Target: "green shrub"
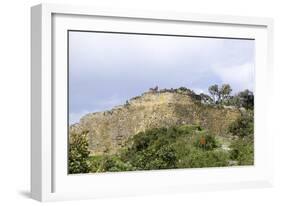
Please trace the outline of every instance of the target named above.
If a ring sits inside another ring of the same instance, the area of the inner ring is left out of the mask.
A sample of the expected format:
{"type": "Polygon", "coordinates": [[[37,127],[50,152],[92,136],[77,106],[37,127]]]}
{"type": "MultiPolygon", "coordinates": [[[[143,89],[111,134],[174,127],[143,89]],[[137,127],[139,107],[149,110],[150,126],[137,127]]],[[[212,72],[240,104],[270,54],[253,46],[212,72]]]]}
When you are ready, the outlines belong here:
{"type": "Polygon", "coordinates": [[[248,110],[247,112],[243,114],[243,115],[230,125],[229,130],[229,132],[233,135],[237,136],[238,138],[231,143],[230,147],[231,149],[230,154],[230,158],[235,161],[237,161],[238,166],[239,165],[253,165],[254,163],[254,124],[253,111],[248,110]]]}
{"type": "Polygon", "coordinates": [[[242,138],[248,137],[253,138],[254,130],[254,123],[253,112],[248,111],[247,113],[243,114],[234,122],[229,126],[229,131],[231,134],[239,137],[242,138]]]}
{"type": "Polygon", "coordinates": [[[234,141],[230,146],[231,150],[225,150],[221,148],[221,144],[216,137],[211,134],[197,125],[182,125],[165,128],[156,128],[141,132],[133,136],[119,153],[115,155],[103,155],[90,157],[91,165],[91,172],[107,172],[124,171],[147,170],[186,168],[219,167],[228,166],[235,161],[239,165],[253,164],[253,145],[250,138],[239,138],[240,141],[234,141]],[[202,145],[202,136],[204,140],[202,145]]]}
{"type": "Polygon", "coordinates": [[[70,174],[81,173],[88,173],[90,170],[90,164],[88,160],[90,152],[89,153],[88,147],[87,133],[89,132],[85,131],[79,134],[73,133],[70,135],[69,144],[69,151],[68,166],[68,170],[70,174]]]}
{"type": "Polygon", "coordinates": [[[186,155],[183,155],[178,159],[177,168],[194,168],[211,167],[215,167],[228,166],[229,164],[229,153],[226,151],[220,150],[204,151],[204,150],[193,147],[187,147],[186,150],[186,155]]]}
{"type": "Polygon", "coordinates": [[[253,110],[254,108],[254,96],[253,92],[252,92],[247,89],[246,90],[239,92],[237,96],[238,96],[240,103],[241,106],[247,109],[253,110]]]}
{"type": "Polygon", "coordinates": [[[109,172],[126,171],[133,170],[133,169],[132,165],[121,160],[119,156],[117,155],[103,155],[101,156],[93,156],[90,158],[91,164],[91,172],[109,172]]]}
{"type": "Polygon", "coordinates": [[[147,150],[137,155],[137,162],[133,163],[136,168],[141,169],[151,170],[154,169],[168,169],[175,168],[177,160],[176,153],[175,149],[171,146],[167,144],[166,145],[162,145],[158,150],[153,149],[147,150]]]}
{"type": "Polygon", "coordinates": [[[232,150],[230,152],[230,158],[233,160],[237,161],[238,165],[253,165],[254,163],[254,144],[253,139],[245,138],[243,139],[238,139],[233,142],[230,146],[230,147],[232,150]]]}
{"type": "Polygon", "coordinates": [[[138,170],[165,169],[182,168],[205,167],[220,166],[224,166],[228,165],[229,156],[227,151],[216,151],[221,145],[214,136],[205,131],[199,125],[182,125],[168,128],[160,128],[148,130],[144,132],[139,133],[132,138],[132,145],[123,153],[122,160],[126,162],[127,161],[135,168],[138,170]],[[202,145],[200,143],[200,138],[204,136],[206,144],[202,145]]]}

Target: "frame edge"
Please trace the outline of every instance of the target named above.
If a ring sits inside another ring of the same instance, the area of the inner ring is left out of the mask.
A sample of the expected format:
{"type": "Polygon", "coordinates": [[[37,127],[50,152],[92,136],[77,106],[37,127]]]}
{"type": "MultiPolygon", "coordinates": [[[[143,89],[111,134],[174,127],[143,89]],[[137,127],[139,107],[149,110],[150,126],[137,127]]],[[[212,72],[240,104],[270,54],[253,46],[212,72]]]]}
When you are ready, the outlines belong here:
{"type": "Polygon", "coordinates": [[[42,93],[41,88],[42,50],[42,5],[37,5],[31,8],[31,198],[41,201],[42,199],[42,149],[41,145],[42,141],[41,128],[42,118],[41,113],[42,109],[41,104],[41,97],[42,93]]]}
{"type": "MultiPolygon", "coordinates": [[[[123,11],[125,13],[124,18],[159,19],[157,20],[188,21],[194,18],[193,22],[203,22],[210,23],[256,25],[264,26],[268,28],[268,32],[271,37],[273,36],[273,27],[274,23],[272,18],[262,17],[249,17],[241,16],[219,15],[212,14],[208,15],[201,14],[165,12],[156,12],[155,15],[153,11],[131,11],[119,10],[114,12],[113,9],[107,8],[95,9],[94,7],[76,6],[57,4],[44,4],[46,3],[31,7],[31,197],[36,200],[43,201],[49,201],[54,199],[49,188],[49,171],[45,171],[46,167],[49,163],[49,157],[47,158],[50,145],[44,144],[50,140],[45,140],[47,134],[43,134],[46,129],[44,126],[46,115],[45,105],[44,101],[48,98],[48,93],[46,96],[46,86],[45,84],[47,80],[44,76],[49,71],[43,70],[49,67],[44,64],[49,58],[44,55],[49,52],[49,48],[46,48],[46,44],[51,42],[43,42],[51,36],[50,31],[47,29],[51,28],[49,16],[54,13],[76,15],[102,15],[115,17],[122,16],[123,11]],[[224,16],[224,20],[220,19],[224,16]],[[176,14],[177,17],[171,14],[176,14]],[[246,23],[240,23],[244,21],[246,23]],[[48,25],[45,24],[47,21],[48,25]]],[[[273,69],[272,49],[273,43],[271,38],[270,45],[270,69],[273,69]]],[[[272,186],[274,185],[271,179],[268,183],[272,186]]]]}

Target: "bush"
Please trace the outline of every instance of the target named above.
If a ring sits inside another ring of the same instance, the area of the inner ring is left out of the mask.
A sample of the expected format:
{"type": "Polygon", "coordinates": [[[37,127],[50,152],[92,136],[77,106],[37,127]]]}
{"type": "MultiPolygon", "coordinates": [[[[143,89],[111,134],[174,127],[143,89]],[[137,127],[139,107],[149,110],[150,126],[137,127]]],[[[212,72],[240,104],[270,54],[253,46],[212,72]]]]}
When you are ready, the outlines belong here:
{"type": "Polygon", "coordinates": [[[238,93],[238,96],[240,100],[241,104],[241,106],[247,108],[245,109],[249,109],[253,110],[254,106],[254,96],[253,92],[250,91],[246,89],[246,90],[243,91],[238,93]]]}
{"type": "Polygon", "coordinates": [[[227,152],[221,150],[216,151],[220,146],[220,144],[215,137],[209,134],[199,126],[195,125],[183,125],[167,128],[158,128],[139,133],[132,138],[132,145],[123,154],[122,160],[126,162],[127,161],[137,170],[165,169],[182,168],[205,167],[220,166],[224,166],[228,165],[229,156],[227,152]],[[204,146],[200,141],[203,135],[205,139],[204,146]]]}
{"type": "Polygon", "coordinates": [[[179,126],[174,126],[167,128],[156,128],[141,132],[135,135],[129,140],[124,148],[115,155],[105,155],[90,157],[92,165],[91,172],[107,172],[124,171],[147,170],[186,168],[218,167],[229,166],[234,160],[236,164],[242,165],[253,164],[253,145],[250,138],[240,138],[232,143],[230,146],[231,150],[225,150],[221,148],[221,144],[216,137],[211,134],[197,125],[183,125],[179,126]]]}
{"type": "Polygon", "coordinates": [[[136,169],[140,170],[145,169],[143,170],[163,169],[168,169],[175,168],[177,160],[176,153],[175,149],[169,145],[165,144],[167,145],[163,145],[157,150],[154,148],[140,152],[133,157],[131,163],[136,169]]]}
{"type": "Polygon", "coordinates": [[[241,138],[250,137],[248,138],[253,138],[254,130],[254,123],[253,112],[247,112],[240,117],[234,122],[229,126],[229,132],[233,135],[237,136],[241,138]]]}
{"type": "Polygon", "coordinates": [[[156,128],[139,133],[132,137],[132,142],[131,146],[124,151],[122,155],[122,160],[126,162],[126,161],[130,163],[133,167],[139,170],[164,169],[169,168],[175,168],[176,162],[177,162],[176,151],[172,144],[177,138],[183,134],[188,133],[190,129],[186,127],[186,128],[171,127],[169,128],[156,128]]]}
{"type": "Polygon", "coordinates": [[[85,131],[79,134],[74,133],[70,134],[69,147],[68,169],[68,170],[70,174],[81,173],[88,173],[90,170],[90,164],[88,160],[90,152],[89,152],[88,148],[88,144],[87,135],[88,133],[89,132],[85,131]]]}
{"type": "Polygon", "coordinates": [[[179,159],[177,164],[177,168],[194,168],[211,167],[215,167],[228,166],[229,164],[229,154],[227,151],[219,150],[206,151],[192,147],[188,147],[190,148],[187,148],[186,155],[182,155],[179,159]]]}
{"type": "Polygon", "coordinates": [[[232,150],[230,152],[230,158],[233,160],[237,161],[238,165],[253,165],[254,163],[254,143],[252,139],[237,139],[237,140],[233,142],[230,146],[230,147],[232,150]]]}
{"type": "Polygon", "coordinates": [[[110,171],[108,172],[126,171],[133,170],[133,166],[128,163],[123,162],[118,155],[107,155],[103,156],[93,156],[90,158],[91,162],[91,172],[105,172],[110,171]]]}

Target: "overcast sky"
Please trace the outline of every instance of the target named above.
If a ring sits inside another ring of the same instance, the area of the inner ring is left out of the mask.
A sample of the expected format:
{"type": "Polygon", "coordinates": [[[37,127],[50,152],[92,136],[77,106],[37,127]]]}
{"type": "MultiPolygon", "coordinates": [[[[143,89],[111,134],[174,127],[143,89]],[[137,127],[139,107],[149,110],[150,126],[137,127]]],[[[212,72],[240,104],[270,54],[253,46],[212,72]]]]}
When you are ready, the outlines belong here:
{"type": "Polygon", "coordinates": [[[246,89],[253,90],[254,84],[254,40],[223,39],[213,38],[162,36],[127,34],[96,33],[90,32],[69,32],[69,117],[70,123],[78,122],[81,117],[90,112],[103,111],[111,108],[117,105],[124,104],[126,100],[138,95],[157,85],[160,89],[167,88],[177,88],[183,86],[191,89],[198,93],[203,92],[207,93],[209,85],[218,84],[229,83],[233,89],[233,93],[246,89]]]}

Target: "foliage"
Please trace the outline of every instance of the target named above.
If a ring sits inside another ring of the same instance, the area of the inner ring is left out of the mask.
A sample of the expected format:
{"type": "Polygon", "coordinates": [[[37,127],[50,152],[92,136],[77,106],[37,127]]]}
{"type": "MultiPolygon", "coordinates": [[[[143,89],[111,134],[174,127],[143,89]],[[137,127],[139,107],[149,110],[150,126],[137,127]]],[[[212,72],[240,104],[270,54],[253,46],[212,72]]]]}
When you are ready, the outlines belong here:
{"type": "MultiPolygon", "coordinates": [[[[69,159],[69,173],[106,172],[146,170],[184,168],[217,167],[235,165],[252,165],[254,162],[254,96],[252,91],[245,90],[233,96],[231,94],[232,90],[229,84],[224,84],[220,86],[216,84],[209,87],[209,92],[211,96],[203,93],[199,95],[189,89],[182,87],[177,89],[159,90],[158,86],[150,89],[150,92],[176,92],[182,94],[188,95],[194,99],[195,104],[204,103],[206,110],[210,107],[225,108],[225,105],[246,108],[240,110],[242,115],[229,126],[227,136],[233,137],[225,142],[221,142],[224,137],[217,137],[201,127],[200,125],[177,125],[169,127],[153,128],[136,134],[130,138],[122,148],[115,154],[108,154],[89,156],[87,136],[89,132],[83,132],[79,134],[71,134],[70,140],[69,159]]],[[[176,109],[177,113],[188,115],[192,118],[189,110],[179,105],[176,109]]],[[[126,101],[125,107],[129,108],[130,102],[126,101]]]]}
{"type": "Polygon", "coordinates": [[[250,91],[246,89],[246,90],[243,91],[238,93],[239,102],[241,106],[247,109],[253,109],[254,105],[254,96],[253,92],[250,91]]]}
{"type": "Polygon", "coordinates": [[[209,92],[211,95],[213,99],[213,102],[218,103],[216,104],[222,103],[226,101],[230,98],[230,94],[232,91],[232,90],[229,84],[224,84],[220,86],[222,87],[219,87],[216,83],[215,85],[211,85],[209,88],[209,92]]]}
{"type": "Polygon", "coordinates": [[[238,163],[238,165],[253,165],[254,161],[254,144],[253,139],[246,138],[248,139],[238,139],[233,142],[230,146],[231,150],[230,155],[231,159],[237,161],[238,163]]]}
{"type": "Polygon", "coordinates": [[[133,141],[132,145],[128,149],[123,155],[123,159],[128,161],[137,169],[155,169],[174,168],[177,160],[175,148],[171,147],[171,143],[174,142],[178,135],[184,132],[179,129],[178,131],[176,127],[172,127],[170,128],[157,128],[149,130],[145,132],[141,132],[134,136],[132,141],[133,141]]]}
{"type": "Polygon", "coordinates": [[[71,173],[102,172],[132,171],[139,170],[152,170],[163,169],[186,168],[219,167],[233,165],[252,165],[254,161],[253,130],[253,113],[250,110],[234,122],[229,129],[231,134],[238,137],[234,140],[230,140],[230,150],[223,149],[221,143],[216,137],[197,125],[187,125],[175,126],[167,128],[154,128],[144,132],[140,132],[132,137],[127,143],[125,147],[118,154],[112,155],[98,155],[87,158],[86,146],[85,141],[86,133],[78,135],[77,134],[72,137],[72,145],[75,141],[76,146],[74,150],[72,147],[71,157],[70,159],[75,163],[73,156],[85,157],[83,160],[79,159],[79,166],[84,165],[84,169],[72,163],[72,169],[71,173]],[[80,156],[75,153],[82,150],[81,154],[86,154],[80,156]],[[87,160],[91,162],[90,169],[87,160]]]}
{"type": "Polygon", "coordinates": [[[180,87],[176,89],[170,88],[172,89],[163,89],[159,90],[158,86],[149,89],[150,92],[176,92],[180,93],[187,94],[193,98],[193,99],[201,101],[202,103],[209,104],[216,104],[220,106],[224,105],[229,106],[242,107],[253,110],[254,106],[254,93],[247,89],[243,91],[242,91],[235,95],[231,95],[232,91],[231,85],[227,84],[223,84],[220,86],[216,84],[209,86],[208,91],[210,95],[202,93],[198,95],[193,91],[185,87],[180,87]]]}
{"type": "Polygon", "coordinates": [[[247,109],[252,110],[254,109],[254,96],[253,92],[250,91],[246,89],[246,90],[240,92],[236,95],[232,96],[228,96],[230,97],[225,101],[224,102],[225,105],[229,105],[239,107],[243,107],[247,109]]]}
{"type": "Polygon", "coordinates": [[[252,165],[254,162],[254,120],[253,111],[249,110],[246,113],[242,114],[243,115],[230,125],[229,130],[229,132],[233,135],[238,136],[238,138],[231,143],[230,148],[231,148],[230,155],[231,159],[237,161],[238,165],[252,165]]]}
{"type": "Polygon", "coordinates": [[[92,157],[92,172],[119,171],[142,170],[171,169],[176,168],[193,168],[208,167],[227,166],[229,163],[229,156],[228,152],[221,149],[221,145],[216,138],[208,133],[208,132],[197,125],[183,125],[179,126],[175,126],[167,128],[156,128],[141,132],[133,136],[129,141],[126,148],[117,155],[108,155],[92,157]],[[206,138],[204,145],[200,145],[200,138],[202,137],[206,138]]]}
{"type": "Polygon", "coordinates": [[[224,105],[230,106],[234,106],[240,108],[238,107],[242,107],[241,101],[239,97],[236,95],[234,96],[230,96],[224,103],[224,105]]]}
{"type": "Polygon", "coordinates": [[[186,151],[187,155],[182,156],[179,160],[177,166],[179,168],[192,168],[213,167],[217,167],[228,166],[229,164],[229,155],[227,151],[221,150],[215,150],[207,151],[195,149],[194,147],[188,147],[186,151]]]}
{"type": "MultiPolygon", "coordinates": [[[[254,93],[247,89],[238,93],[238,94],[233,96],[231,95],[232,89],[230,85],[228,84],[224,84],[219,87],[216,83],[215,85],[211,85],[209,88],[209,92],[212,98],[212,102],[218,104],[220,104],[239,107],[243,107],[247,109],[253,110],[254,106],[254,93]]],[[[201,95],[202,98],[202,96],[206,99],[207,97],[203,95],[201,95]]]]}
{"type": "Polygon", "coordinates": [[[221,101],[223,101],[223,102],[228,100],[230,96],[230,94],[232,91],[232,90],[229,84],[223,84],[220,89],[221,101]]]}
{"type": "Polygon", "coordinates": [[[213,85],[211,85],[208,90],[209,90],[209,92],[213,99],[213,102],[217,102],[217,101],[219,98],[219,88],[217,84],[213,85]]]}
{"type": "Polygon", "coordinates": [[[90,152],[89,153],[88,146],[88,142],[87,137],[88,131],[85,131],[79,134],[75,133],[71,133],[69,144],[69,159],[68,157],[69,165],[69,172],[70,174],[81,173],[86,173],[90,172],[90,165],[88,160],[90,152]]]}
{"type": "Polygon", "coordinates": [[[237,136],[241,138],[253,138],[254,130],[254,122],[253,111],[249,111],[241,115],[241,117],[240,117],[229,126],[229,132],[233,135],[237,136]]]}

